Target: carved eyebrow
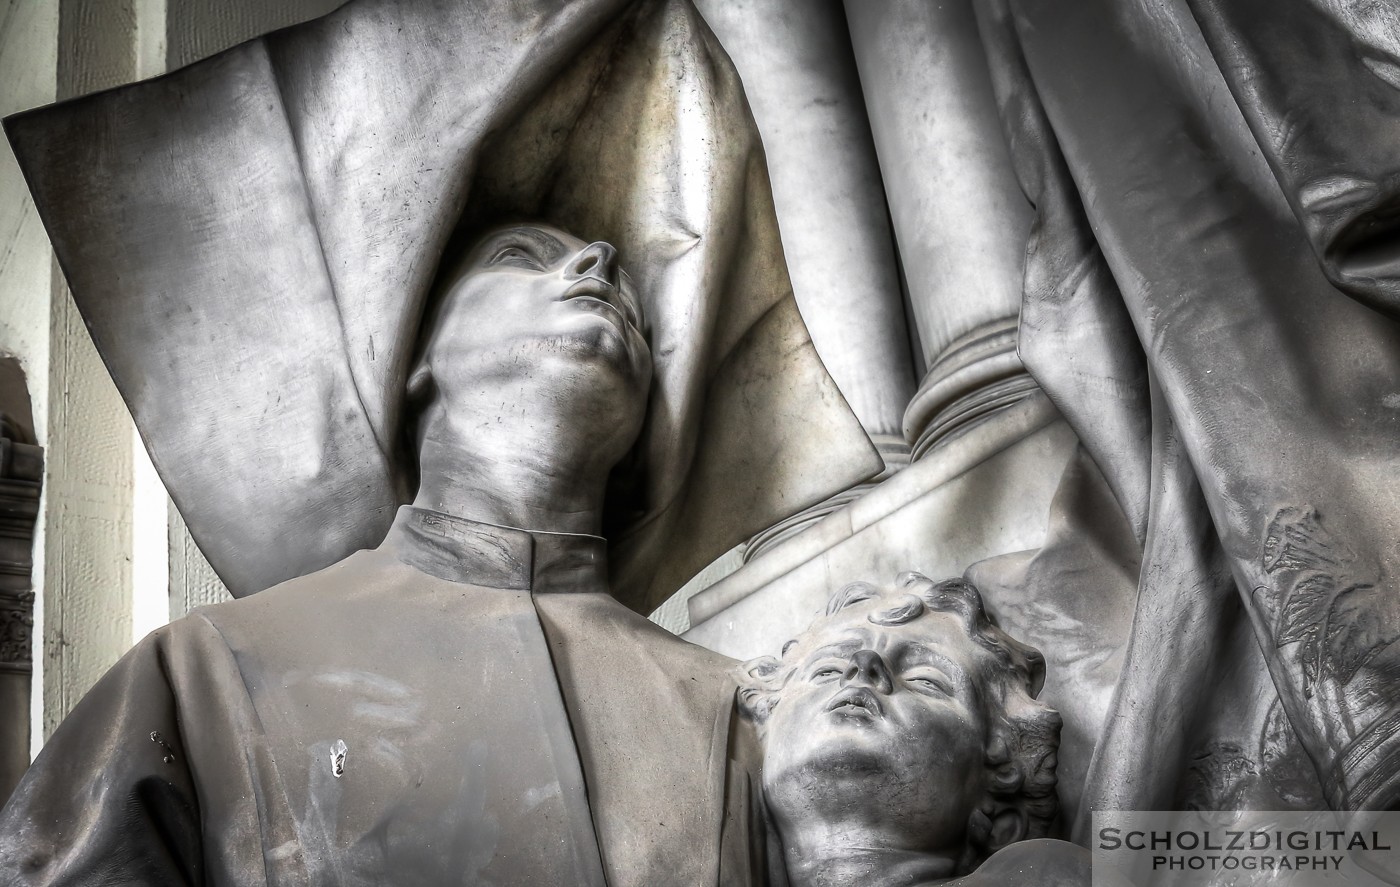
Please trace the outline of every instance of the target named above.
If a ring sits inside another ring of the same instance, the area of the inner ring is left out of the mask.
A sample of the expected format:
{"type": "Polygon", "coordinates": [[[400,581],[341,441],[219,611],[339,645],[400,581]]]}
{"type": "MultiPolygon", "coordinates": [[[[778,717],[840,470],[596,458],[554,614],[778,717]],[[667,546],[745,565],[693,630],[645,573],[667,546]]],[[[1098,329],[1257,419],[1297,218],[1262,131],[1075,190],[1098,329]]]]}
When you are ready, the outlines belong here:
{"type": "Polygon", "coordinates": [[[900,649],[899,666],[903,668],[921,664],[932,664],[944,672],[950,678],[958,682],[966,682],[968,678],[966,669],[942,653],[925,645],[911,641],[900,649]]]}
{"type": "Polygon", "coordinates": [[[491,237],[483,254],[488,259],[498,253],[501,249],[513,246],[525,249],[535,258],[546,264],[552,264],[564,256],[566,250],[562,242],[555,236],[539,229],[525,226],[519,226],[500,231],[491,237]]]}

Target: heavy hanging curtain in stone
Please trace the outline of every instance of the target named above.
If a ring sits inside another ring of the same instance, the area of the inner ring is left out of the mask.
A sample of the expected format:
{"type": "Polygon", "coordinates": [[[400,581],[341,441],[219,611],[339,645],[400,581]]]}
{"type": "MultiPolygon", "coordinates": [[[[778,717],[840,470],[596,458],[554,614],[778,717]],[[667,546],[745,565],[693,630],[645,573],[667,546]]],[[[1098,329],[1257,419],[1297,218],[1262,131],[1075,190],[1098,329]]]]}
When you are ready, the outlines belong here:
{"type": "MultiPolygon", "coordinates": [[[[1400,598],[1397,593],[1400,515],[1400,332],[1395,323],[1400,268],[1395,203],[1399,181],[1400,17],[1384,5],[1340,0],[978,0],[978,21],[1018,179],[1037,212],[1026,253],[1019,350],[1029,369],[1074,427],[1115,493],[1121,515],[1060,500],[1049,543],[1019,578],[1050,594],[1057,583],[1089,596],[1107,571],[1085,557],[1053,559],[1110,523],[1124,520],[1142,543],[1133,628],[1085,784],[1080,829],[1091,810],[1310,806],[1383,809],[1400,801],[1400,598]],[[1316,768],[1318,782],[1297,775],[1307,762],[1288,751],[1299,744],[1316,768]]],[[[994,561],[973,569],[998,576],[994,561]]]]}
{"type": "Polygon", "coordinates": [[[615,246],[647,304],[656,369],[647,423],[634,455],[610,489],[608,515],[613,592],[632,608],[647,613],[708,562],[752,533],[880,470],[878,457],[810,346],[783,263],[763,157],[737,76],[697,13],[683,0],[434,3],[427,0],[356,0],[330,16],[269,35],[164,77],[17,116],[5,125],[80,309],[196,541],[234,594],[246,594],[325,566],[380,540],[412,481],[399,438],[404,376],[440,259],[454,244],[491,223],[536,219],[615,246]]]}

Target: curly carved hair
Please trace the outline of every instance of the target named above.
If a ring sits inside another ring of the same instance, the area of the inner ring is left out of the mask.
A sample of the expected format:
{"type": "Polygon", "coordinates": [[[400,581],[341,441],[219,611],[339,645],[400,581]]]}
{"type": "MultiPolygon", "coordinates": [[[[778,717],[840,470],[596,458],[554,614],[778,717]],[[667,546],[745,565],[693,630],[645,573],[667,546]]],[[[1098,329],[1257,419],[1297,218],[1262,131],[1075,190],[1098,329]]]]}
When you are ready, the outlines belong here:
{"type": "MultiPolygon", "coordinates": [[[[1056,766],[1061,722],[1060,714],[1035,698],[1043,686],[1045,671],[1044,655],[1003,632],[985,609],[980,592],[973,584],[959,578],[934,581],[919,573],[907,572],[898,575],[894,589],[883,589],[865,581],[843,586],[829,601],[824,616],[828,618],[855,604],[888,597],[891,606],[873,611],[868,617],[872,624],[890,626],[906,624],[932,611],[957,615],[973,641],[992,654],[993,667],[982,675],[990,725],[985,762],[988,771],[987,796],[970,817],[967,850],[958,867],[960,872],[972,871],[992,850],[992,819],[996,812],[1012,806],[1024,813],[1027,827],[1022,839],[1047,836],[1058,811],[1056,766]]],[[[771,711],[780,703],[782,691],[797,667],[787,653],[821,627],[822,620],[783,646],[782,659],[766,656],[744,663],[740,672],[739,709],[758,726],[761,733],[771,711]]]]}

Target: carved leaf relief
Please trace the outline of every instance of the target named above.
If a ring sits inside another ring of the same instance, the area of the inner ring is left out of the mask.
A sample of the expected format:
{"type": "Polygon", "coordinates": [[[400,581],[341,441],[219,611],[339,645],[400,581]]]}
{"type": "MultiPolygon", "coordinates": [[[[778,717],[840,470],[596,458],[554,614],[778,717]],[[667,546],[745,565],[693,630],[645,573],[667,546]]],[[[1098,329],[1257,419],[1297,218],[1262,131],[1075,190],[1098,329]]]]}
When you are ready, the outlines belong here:
{"type": "Polygon", "coordinates": [[[1357,555],[1324,527],[1316,509],[1289,508],[1280,510],[1269,526],[1264,545],[1263,568],[1276,582],[1274,606],[1274,637],[1276,645],[1300,644],[1296,657],[1303,673],[1305,694],[1310,697],[1317,682],[1330,679],[1344,685],[1352,680],[1360,668],[1395,638],[1386,618],[1392,604],[1379,588],[1375,569],[1358,563],[1357,555]],[[1371,573],[1362,579],[1357,572],[1371,573]]]}
{"type": "Polygon", "coordinates": [[[0,664],[11,665],[28,665],[31,659],[32,630],[34,624],[32,614],[21,609],[0,606],[0,664]]]}

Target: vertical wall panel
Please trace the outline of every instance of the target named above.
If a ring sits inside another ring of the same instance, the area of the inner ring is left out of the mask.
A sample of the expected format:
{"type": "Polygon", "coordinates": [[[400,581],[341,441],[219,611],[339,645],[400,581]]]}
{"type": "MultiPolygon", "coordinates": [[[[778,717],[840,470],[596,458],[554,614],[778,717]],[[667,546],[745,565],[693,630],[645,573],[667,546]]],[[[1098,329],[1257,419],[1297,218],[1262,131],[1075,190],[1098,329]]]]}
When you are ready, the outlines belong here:
{"type": "Polygon", "coordinates": [[[179,618],[194,608],[231,599],[230,594],[194,542],[184,521],[172,503],[169,508],[169,563],[170,619],[179,618]]]}
{"type": "MultiPolygon", "coordinates": [[[[50,311],[51,351],[49,370],[47,508],[44,516],[46,548],[44,583],[44,729],[46,736],[104,671],[129,647],[131,638],[131,570],[132,440],[129,414],[105,370],[55,265],[50,311]]],[[[134,0],[62,0],[59,8],[57,97],[61,99],[128,82],[136,77],[134,0]]]]}
{"type": "MultiPolygon", "coordinates": [[[[0,138],[0,354],[17,357],[27,377],[32,403],[35,430],[39,445],[47,445],[52,256],[47,239],[8,143],[0,138]]],[[[52,101],[56,95],[59,0],[0,0],[0,117],[52,101]]],[[[36,527],[34,562],[36,648],[33,653],[35,690],[31,697],[32,745],[36,745],[43,732],[43,694],[37,688],[42,685],[44,665],[42,645],[44,562],[44,521],[36,527]]]]}

